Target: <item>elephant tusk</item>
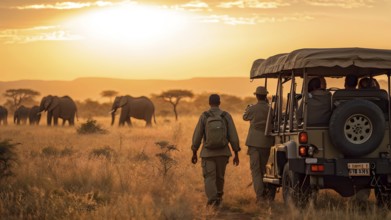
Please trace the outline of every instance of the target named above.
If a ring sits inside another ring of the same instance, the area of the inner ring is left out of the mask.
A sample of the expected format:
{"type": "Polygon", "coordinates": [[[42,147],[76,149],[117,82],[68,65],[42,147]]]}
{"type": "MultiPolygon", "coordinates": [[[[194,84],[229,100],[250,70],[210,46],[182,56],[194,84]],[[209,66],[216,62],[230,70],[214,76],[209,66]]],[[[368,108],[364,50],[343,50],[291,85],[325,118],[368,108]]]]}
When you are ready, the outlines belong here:
{"type": "Polygon", "coordinates": [[[116,111],[114,110],[112,110],[108,113],[111,114],[116,111]]]}
{"type": "Polygon", "coordinates": [[[42,113],[43,112],[38,112],[37,115],[41,115],[42,113]]]}

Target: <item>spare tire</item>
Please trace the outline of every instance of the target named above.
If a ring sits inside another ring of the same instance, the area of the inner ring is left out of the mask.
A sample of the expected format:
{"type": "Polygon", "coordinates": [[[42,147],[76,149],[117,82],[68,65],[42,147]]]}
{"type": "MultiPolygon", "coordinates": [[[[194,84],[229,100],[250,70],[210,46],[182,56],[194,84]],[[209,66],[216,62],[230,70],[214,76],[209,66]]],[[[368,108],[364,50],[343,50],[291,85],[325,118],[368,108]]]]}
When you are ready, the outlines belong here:
{"type": "Polygon", "coordinates": [[[383,112],[377,105],[370,101],[366,100],[350,100],[340,104],[335,110],[334,110],[329,123],[329,133],[332,144],[346,156],[354,156],[352,157],[362,156],[372,152],[377,148],[383,139],[385,131],[385,118],[383,112]]]}

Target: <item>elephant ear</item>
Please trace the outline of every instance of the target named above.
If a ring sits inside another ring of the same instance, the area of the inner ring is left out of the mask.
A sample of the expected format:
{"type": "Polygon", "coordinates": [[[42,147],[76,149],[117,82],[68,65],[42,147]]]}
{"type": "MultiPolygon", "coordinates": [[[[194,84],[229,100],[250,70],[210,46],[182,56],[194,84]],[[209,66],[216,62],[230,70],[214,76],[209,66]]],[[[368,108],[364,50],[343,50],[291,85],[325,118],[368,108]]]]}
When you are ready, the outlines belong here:
{"type": "Polygon", "coordinates": [[[52,97],[51,100],[50,105],[47,107],[49,107],[48,111],[52,111],[59,105],[60,101],[58,97],[52,97]]]}
{"type": "Polygon", "coordinates": [[[128,98],[126,97],[122,97],[120,100],[119,106],[122,107],[128,103],[128,98]]]}
{"type": "MultiPolygon", "coordinates": [[[[43,102],[43,106],[45,110],[49,110],[48,109],[52,101],[52,98],[54,97],[50,96],[46,96],[48,97],[44,97],[42,101],[43,102]]],[[[42,104],[41,105],[42,107],[42,104]]]]}

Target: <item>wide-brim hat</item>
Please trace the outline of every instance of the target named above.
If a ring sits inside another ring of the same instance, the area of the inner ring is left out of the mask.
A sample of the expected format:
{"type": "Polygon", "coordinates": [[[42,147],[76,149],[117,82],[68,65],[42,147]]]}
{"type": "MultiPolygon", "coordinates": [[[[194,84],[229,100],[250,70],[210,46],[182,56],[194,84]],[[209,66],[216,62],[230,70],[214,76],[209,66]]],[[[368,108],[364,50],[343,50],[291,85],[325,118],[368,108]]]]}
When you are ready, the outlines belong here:
{"type": "Polygon", "coordinates": [[[255,96],[256,94],[263,95],[267,95],[268,93],[268,92],[265,87],[262,86],[258,86],[260,87],[257,87],[255,93],[254,91],[255,96]]]}

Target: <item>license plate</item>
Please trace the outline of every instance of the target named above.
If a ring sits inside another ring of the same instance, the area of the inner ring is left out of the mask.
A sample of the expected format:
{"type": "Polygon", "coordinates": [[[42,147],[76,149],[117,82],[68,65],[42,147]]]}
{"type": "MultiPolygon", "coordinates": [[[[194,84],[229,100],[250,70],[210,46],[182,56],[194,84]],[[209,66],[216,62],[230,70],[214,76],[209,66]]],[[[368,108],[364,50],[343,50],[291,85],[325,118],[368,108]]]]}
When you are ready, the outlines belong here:
{"type": "Polygon", "coordinates": [[[348,163],[349,176],[370,176],[370,167],[369,163],[348,163]]]}

